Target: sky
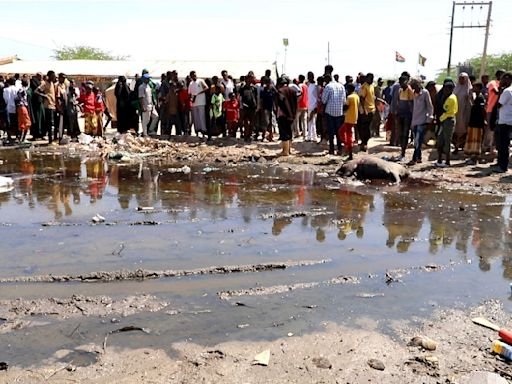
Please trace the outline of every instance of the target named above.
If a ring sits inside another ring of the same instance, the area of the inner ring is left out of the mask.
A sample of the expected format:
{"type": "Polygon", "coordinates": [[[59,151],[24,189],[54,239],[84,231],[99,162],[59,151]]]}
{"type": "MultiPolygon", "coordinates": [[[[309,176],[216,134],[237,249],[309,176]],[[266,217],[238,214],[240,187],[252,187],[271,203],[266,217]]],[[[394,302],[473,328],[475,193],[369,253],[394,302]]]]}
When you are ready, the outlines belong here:
{"type": "MultiPolygon", "coordinates": [[[[377,76],[389,78],[405,70],[432,78],[447,65],[452,0],[184,0],[38,0],[0,0],[0,6],[5,12],[0,31],[0,57],[15,55],[24,60],[49,60],[55,49],[63,46],[88,45],[109,51],[117,55],[127,55],[134,60],[155,59],[168,60],[276,60],[278,69],[294,77],[310,70],[320,75],[328,60],[334,67],[334,73],[355,75],[359,72],[372,72],[377,76]],[[395,50],[407,59],[405,63],[395,63],[395,50]],[[425,67],[417,65],[419,53],[427,59],[425,67]],[[283,38],[290,40],[285,54],[283,38]]],[[[494,0],[488,50],[489,55],[510,51],[510,18],[512,14],[512,0],[494,0]]],[[[455,64],[482,53],[485,28],[456,29],[454,33],[452,63],[455,64]]],[[[455,25],[485,24],[488,7],[475,6],[473,10],[469,6],[456,8],[455,25]]]]}

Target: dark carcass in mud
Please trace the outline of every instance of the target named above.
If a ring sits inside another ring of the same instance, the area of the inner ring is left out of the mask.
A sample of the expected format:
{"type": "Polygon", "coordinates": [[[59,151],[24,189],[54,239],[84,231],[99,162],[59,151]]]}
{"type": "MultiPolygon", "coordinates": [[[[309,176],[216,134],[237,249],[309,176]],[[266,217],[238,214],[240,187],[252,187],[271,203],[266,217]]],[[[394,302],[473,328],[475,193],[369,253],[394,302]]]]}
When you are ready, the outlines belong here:
{"type": "Polygon", "coordinates": [[[345,163],[341,165],[336,174],[346,177],[353,175],[362,180],[373,179],[379,179],[390,180],[398,183],[409,176],[409,171],[402,165],[373,156],[363,156],[345,163]]]}

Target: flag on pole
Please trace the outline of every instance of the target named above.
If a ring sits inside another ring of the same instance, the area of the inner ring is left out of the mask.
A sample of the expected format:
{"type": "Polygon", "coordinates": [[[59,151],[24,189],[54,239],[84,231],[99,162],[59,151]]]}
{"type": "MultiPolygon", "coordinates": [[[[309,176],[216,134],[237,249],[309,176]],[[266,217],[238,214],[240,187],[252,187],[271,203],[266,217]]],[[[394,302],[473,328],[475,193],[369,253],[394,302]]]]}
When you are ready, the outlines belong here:
{"type": "Polygon", "coordinates": [[[426,63],[427,58],[423,56],[420,53],[419,56],[418,61],[419,65],[424,66],[425,66],[425,61],[426,63]]]}
{"type": "Polygon", "coordinates": [[[406,61],[405,59],[399,52],[395,51],[395,60],[398,62],[402,63],[406,61]]]}

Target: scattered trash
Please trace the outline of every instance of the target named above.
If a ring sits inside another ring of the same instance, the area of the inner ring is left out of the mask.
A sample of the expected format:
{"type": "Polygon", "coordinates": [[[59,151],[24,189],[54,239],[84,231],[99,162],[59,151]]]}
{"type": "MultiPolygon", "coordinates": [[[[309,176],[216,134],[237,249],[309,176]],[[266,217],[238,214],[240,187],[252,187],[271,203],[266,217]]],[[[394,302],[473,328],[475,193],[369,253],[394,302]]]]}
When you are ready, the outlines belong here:
{"type": "Polygon", "coordinates": [[[137,209],[137,211],[150,211],[155,209],[154,207],[150,206],[145,207],[143,206],[138,206],[137,209]]]}
{"type": "Polygon", "coordinates": [[[13,188],[14,190],[14,180],[10,177],[0,176],[0,193],[3,193],[11,191],[13,188]]]}
{"type": "Polygon", "coordinates": [[[121,255],[121,253],[125,248],[125,247],[124,243],[121,243],[118,248],[112,251],[112,255],[119,256],[121,255]]]}
{"type": "Polygon", "coordinates": [[[376,370],[384,371],[385,370],[385,366],[382,361],[375,359],[371,359],[367,361],[367,364],[372,368],[376,370]]]}
{"type": "Polygon", "coordinates": [[[242,329],[246,328],[250,326],[250,324],[240,324],[236,326],[238,327],[236,328],[242,329]]]}
{"type": "Polygon", "coordinates": [[[418,346],[430,351],[436,350],[438,343],[435,341],[427,337],[421,336],[414,336],[408,344],[408,346],[418,346]]]}
{"type": "Polygon", "coordinates": [[[270,358],[270,350],[267,349],[254,357],[254,361],[253,361],[252,365],[257,365],[268,366],[270,358]]]}
{"type": "Polygon", "coordinates": [[[500,328],[498,325],[492,323],[484,318],[480,317],[476,317],[478,318],[473,318],[472,321],[474,323],[493,330],[498,332],[500,338],[505,342],[509,344],[512,344],[512,332],[505,329],[500,328]]]}
{"type": "Polygon", "coordinates": [[[5,370],[9,369],[8,368],[8,364],[5,362],[0,362],[0,371],[5,370]]]}
{"type": "Polygon", "coordinates": [[[177,173],[190,174],[191,170],[192,169],[188,166],[186,165],[180,168],[168,168],[168,172],[173,173],[177,173]]]}
{"type": "Polygon", "coordinates": [[[330,369],[332,368],[332,364],[331,363],[327,358],[323,357],[317,357],[312,359],[313,364],[318,368],[323,369],[330,369]]]}
{"type": "Polygon", "coordinates": [[[91,220],[94,224],[101,223],[105,222],[106,219],[102,216],[98,214],[94,215],[96,216],[93,216],[91,220]]]}
{"type": "Polygon", "coordinates": [[[289,337],[291,337],[295,335],[291,332],[290,332],[286,335],[289,337]]]}
{"type": "Polygon", "coordinates": [[[357,296],[355,297],[364,298],[370,298],[379,297],[383,297],[385,296],[384,293],[359,293],[355,295],[357,296]]]}
{"type": "Polygon", "coordinates": [[[324,177],[329,177],[329,174],[325,172],[320,172],[316,174],[317,177],[326,178],[324,177]]]}
{"type": "Polygon", "coordinates": [[[81,144],[88,145],[92,143],[94,139],[93,138],[92,136],[82,133],[78,136],[78,142],[81,144]]]}
{"type": "Polygon", "coordinates": [[[512,361],[512,346],[504,342],[497,340],[495,340],[492,345],[491,350],[494,353],[499,355],[509,361],[512,361]]]}

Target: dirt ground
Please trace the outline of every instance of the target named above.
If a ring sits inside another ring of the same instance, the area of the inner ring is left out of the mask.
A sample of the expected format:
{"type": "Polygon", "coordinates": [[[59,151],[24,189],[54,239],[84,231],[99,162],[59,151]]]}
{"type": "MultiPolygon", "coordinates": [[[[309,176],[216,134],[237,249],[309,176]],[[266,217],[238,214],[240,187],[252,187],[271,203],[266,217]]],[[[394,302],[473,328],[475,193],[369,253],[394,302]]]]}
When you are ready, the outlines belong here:
{"type": "Polygon", "coordinates": [[[177,355],[171,356],[163,350],[145,349],[121,350],[107,345],[105,350],[99,345],[84,345],[77,348],[97,354],[97,363],[84,367],[76,367],[71,363],[55,362],[73,352],[69,350],[56,351],[54,357],[42,362],[40,366],[27,368],[11,367],[6,371],[0,371],[0,382],[7,383],[148,383],[361,383],[464,383],[463,377],[474,371],[494,372],[506,379],[512,379],[512,370],[509,364],[489,352],[491,343],[497,336],[495,332],[471,323],[470,318],[482,316],[498,324],[505,324],[510,321],[510,315],[505,313],[498,302],[490,301],[468,311],[454,310],[436,312],[431,319],[419,325],[414,320],[385,324],[391,329],[390,336],[379,331],[377,322],[362,320],[351,328],[323,322],[324,331],[311,334],[299,335],[288,334],[274,341],[248,342],[230,342],[207,346],[184,341],[171,346],[177,355]],[[437,349],[430,351],[410,344],[412,338],[422,335],[437,342],[437,349]],[[255,364],[254,357],[267,349],[270,354],[268,365],[255,364]]]}

